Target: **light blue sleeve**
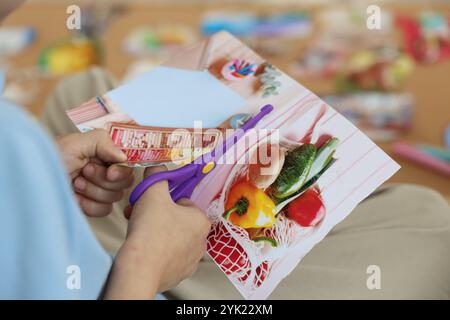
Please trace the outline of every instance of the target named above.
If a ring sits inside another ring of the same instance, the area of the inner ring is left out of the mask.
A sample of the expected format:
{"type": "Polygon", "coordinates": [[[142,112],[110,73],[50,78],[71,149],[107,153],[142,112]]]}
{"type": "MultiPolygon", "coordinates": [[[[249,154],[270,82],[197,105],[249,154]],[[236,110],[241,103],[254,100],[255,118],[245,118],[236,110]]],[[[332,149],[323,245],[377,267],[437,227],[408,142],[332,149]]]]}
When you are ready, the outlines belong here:
{"type": "Polygon", "coordinates": [[[76,203],[65,171],[53,144],[41,129],[23,111],[0,97],[0,261],[0,299],[94,299],[98,298],[107,279],[111,265],[111,258],[100,246],[76,203]]]}

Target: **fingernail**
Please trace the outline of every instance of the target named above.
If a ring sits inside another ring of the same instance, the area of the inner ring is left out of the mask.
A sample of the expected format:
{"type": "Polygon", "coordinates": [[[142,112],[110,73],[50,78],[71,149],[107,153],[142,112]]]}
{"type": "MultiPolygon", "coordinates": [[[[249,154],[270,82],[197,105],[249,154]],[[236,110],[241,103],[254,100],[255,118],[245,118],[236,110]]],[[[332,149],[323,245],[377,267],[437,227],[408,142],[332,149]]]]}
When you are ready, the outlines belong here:
{"type": "Polygon", "coordinates": [[[77,178],[76,180],[75,178],[74,184],[73,182],[75,188],[78,190],[84,190],[86,186],[86,182],[85,180],[81,178],[77,178]]]}
{"type": "Polygon", "coordinates": [[[117,158],[120,159],[121,162],[125,162],[127,159],[127,157],[125,153],[121,150],[117,148],[116,149],[117,158]]]}
{"type": "Polygon", "coordinates": [[[95,166],[91,164],[87,164],[84,169],[83,172],[85,176],[92,177],[95,173],[95,166]]]}
{"type": "Polygon", "coordinates": [[[116,180],[119,176],[120,174],[117,169],[112,169],[111,171],[110,169],[109,176],[109,180],[113,180],[112,181],[116,180]]]}

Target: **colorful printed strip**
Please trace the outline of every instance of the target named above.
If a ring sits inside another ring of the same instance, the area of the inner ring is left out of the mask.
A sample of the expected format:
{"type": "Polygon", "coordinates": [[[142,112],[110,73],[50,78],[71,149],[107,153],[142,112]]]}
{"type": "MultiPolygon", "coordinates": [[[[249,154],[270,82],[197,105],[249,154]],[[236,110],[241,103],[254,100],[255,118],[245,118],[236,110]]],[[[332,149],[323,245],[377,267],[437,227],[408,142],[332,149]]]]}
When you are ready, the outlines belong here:
{"type": "Polygon", "coordinates": [[[94,98],[83,104],[78,107],[68,110],[67,114],[72,121],[76,125],[107,115],[108,113],[107,109],[102,106],[97,100],[98,99],[94,98]]]}
{"type": "Polygon", "coordinates": [[[153,127],[133,125],[118,123],[113,123],[110,130],[110,135],[114,143],[128,156],[128,164],[159,163],[179,161],[192,160],[193,155],[198,156],[213,149],[222,139],[224,131],[220,129],[204,129],[200,131],[189,129],[184,129],[153,127]]]}

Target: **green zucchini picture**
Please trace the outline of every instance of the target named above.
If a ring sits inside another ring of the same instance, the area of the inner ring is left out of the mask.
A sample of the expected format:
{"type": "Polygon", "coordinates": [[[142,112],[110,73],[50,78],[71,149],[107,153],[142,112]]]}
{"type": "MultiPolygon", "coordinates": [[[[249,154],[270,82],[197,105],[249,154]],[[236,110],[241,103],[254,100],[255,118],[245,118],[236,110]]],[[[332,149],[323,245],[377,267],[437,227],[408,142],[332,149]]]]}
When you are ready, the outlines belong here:
{"type": "Polygon", "coordinates": [[[275,198],[281,199],[285,198],[298,191],[306,181],[317,151],[315,146],[312,144],[305,144],[287,153],[284,164],[279,175],[275,181],[271,186],[272,194],[275,198]]]}

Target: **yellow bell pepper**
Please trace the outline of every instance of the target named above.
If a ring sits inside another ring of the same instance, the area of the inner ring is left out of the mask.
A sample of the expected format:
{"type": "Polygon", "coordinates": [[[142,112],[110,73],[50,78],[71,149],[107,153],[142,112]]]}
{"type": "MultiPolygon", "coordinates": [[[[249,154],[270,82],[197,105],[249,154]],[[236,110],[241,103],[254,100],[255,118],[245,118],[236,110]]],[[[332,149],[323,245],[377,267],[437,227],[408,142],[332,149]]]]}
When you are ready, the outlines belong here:
{"type": "Polygon", "coordinates": [[[252,228],[257,228],[270,227],[275,223],[276,219],[274,211],[275,205],[271,198],[261,190],[248,182],[240,182],[231,187],[225,206],[224,218],[231,221],[235,225],[245,229],[252,228]]]}

